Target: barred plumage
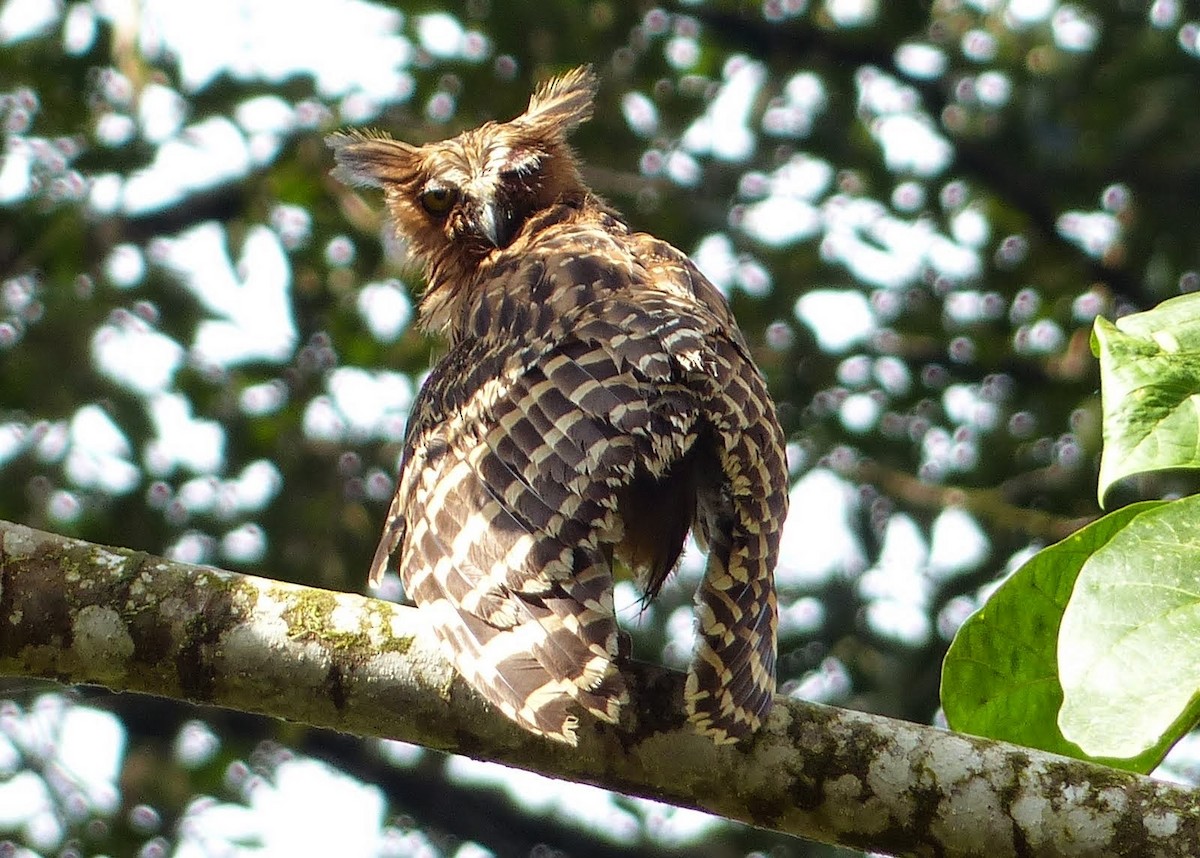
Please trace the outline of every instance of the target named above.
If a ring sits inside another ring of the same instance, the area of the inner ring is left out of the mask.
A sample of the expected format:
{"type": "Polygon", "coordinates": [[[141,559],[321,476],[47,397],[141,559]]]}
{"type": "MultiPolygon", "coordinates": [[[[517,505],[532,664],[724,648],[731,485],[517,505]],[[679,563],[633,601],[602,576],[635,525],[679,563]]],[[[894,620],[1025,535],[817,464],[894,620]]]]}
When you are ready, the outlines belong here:
{"type": "Polygon", "coordinates": [[[537,90],[525,114],[507,123],[488,123],[451,140],[422,146],[356,133],[330,136],[343,181],[383,187],[394,226],[426,268],[428,287],[421,305],[421,324],[446,335],[450,346],[419,392],[406,433],[399,484],[370,576],[377,583],[393,555],[406,593],[429,613],[449,656],[466,680],[511,718],[534,732],[574,744],[579,709],[614,723],[628,697],[617,660],[612,571],[614,560],[634,569],[647,596],[654,596],[675,565],[689,528],[708,549],[708,563],[696,601],[698,639],[685,691],[690,720],[717,742],[735,741],[755,730],[770,707],[775,686],[776,608],[773,573],[788,498],[783,439],[771,400],[724,299],[681,252],[649,235],[634,232],[582,183],[565,135],[590,115],[596,81],[588,69],[578,69],[537,90]]]}

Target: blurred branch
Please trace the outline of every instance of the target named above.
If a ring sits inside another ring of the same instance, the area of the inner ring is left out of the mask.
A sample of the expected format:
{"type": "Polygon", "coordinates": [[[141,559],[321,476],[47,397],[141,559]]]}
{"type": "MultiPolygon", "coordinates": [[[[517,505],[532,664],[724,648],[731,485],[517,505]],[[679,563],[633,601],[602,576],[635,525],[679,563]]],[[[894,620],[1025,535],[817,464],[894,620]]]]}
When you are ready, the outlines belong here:
{"type": "Polygon", "coordinates": [[[364,736],[389,737],[707,811],[785,833],[898,855],[988,856],[1006,854],[1057,856],[1077,853],[1080,842],[1088,842],[1090,854],[1191,855],[1200,833],[1200,805],[1191,789],[1080,761],[906,722],[781,698],[766,725],[747,747],[717,747],[684,725],[682,674],[646,665],[629,665],[633,701],[622,731],[583,722],[578,749],[536,738],[495,714],[455,676],[419,611],[390,603],[178,563],[127,550],[108,548],[0,522],[0,672],[175,697],[283,718],[364,736]],[[1172,826],[1146,824],[1149,819],[1172,819],[1172,826]]]}
{"type": "Polygon", "coordinates": [[[1021,505],[1014,498],[1018,495],[1032,494],[1053,484],[1059,472],[1052,468],[1046,468],[1014,478],[995,488],[978,488],[950,486],[927,483],[906,472],[890,468],[871,460],[865,459],[856,463],[848,477],[853,480],[874,484],[884,493],[915,507],[937,510],[952,507],[965,509],[990,527],[1025,534],[1031,537],[1056,542],[1067,537],[1096,518],[1096,516],[1072,517],[1057,515],[1021,505]]]}
{"type": "Polygon", "coordinates": [[[236,182],[211,186],[202,190],[189,193],[169,205],[135,214],[105,218],[97,221],[93,231],[95,241],[102,247],[108,248],[122,242],[145,243],[156,237],[172,235],[207,221],[228,222],[242,216],[248,210],[250,195],[246,182],[236,182]]]}
{"type": "MultiPolygon", "coordinates": [[[[475,842],[497,855],[533,855],[550,850],[591,858],[678,858],[679,849],[650,842],[616,842],[600,838],[556,815],[532,814],[512,801],[499,787],[491,788],[473,783],[458,783],[448,777],[442,755],[428,755],[412,764],[396,764],[383,757],[377,744],[346,733],[292,724],[234,710],[203,709],[175,700],[136,694],[111,694],[98,690],[82,695],[88,705],[118,714],[129,735],[130,752],[135,754],[140,746],[169,747],[187,721],[200,717],[227,742],[242,749],[234,752],[252,757],[255,746],[284,744],[289,750],[317,759],[363,782],[380,787],[387,796],[392,816],[411,815],[435,843],[475,842]]],[[[699,858],[730,858],[737,854],[728,836],[715,835],[703,843],[691,844],[687,854],[699,858]]],[[[165,814],[163,830],[171,830],[179,819],[165,814]]],[[[126,795],[126,807],[135,803],[138,797],[126,795]]],[[[155,809],[165,812],[161,802],[155,809]]]]}

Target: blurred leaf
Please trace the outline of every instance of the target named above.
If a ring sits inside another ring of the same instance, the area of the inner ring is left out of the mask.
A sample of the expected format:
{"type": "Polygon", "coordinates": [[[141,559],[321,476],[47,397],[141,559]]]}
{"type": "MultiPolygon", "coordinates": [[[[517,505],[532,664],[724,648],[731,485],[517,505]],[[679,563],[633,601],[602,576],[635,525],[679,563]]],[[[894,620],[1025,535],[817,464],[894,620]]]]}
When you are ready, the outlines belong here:
{"type": "Polygon", "coordinates": [[[1138,512],[1083,562],[1071,599],[1062,617],[1058,658],[1064,697],[1059,723],[1064,734],[1091,755],[1157,760],[1161,753],[1191,728],[1200,717],[1200,637],[1194,633],[1200,626],[1200,541],[1196,527],[1200,498],[1195,496],[1165,504],[1137,505],[1138,512]]]}
{"type": "Polygon", "coordinates": [[[1200,467],[1200,423],[1197,419],[1197,394],[1200,390],[1200,295],[1192,294],[1168,300],[1151,310],[1121,318],[1114,324],[1102,318],[1095,319],[1094,346],[1100,360],[1103,401],[1104,445],[1099,476],[1099,496],[1101,503],[1112,484],[1123,478],[1148,471],[1200,467]]]}
{"type": "MultiPolygon", "coordinates": [[[[1135,518],[1163,506],[1162,502],[1143,502],[1116,511],[1041,552],[1010,576],[959,630],[947,654],[943,667],[941,689],[942,703],[949,725],[954,729],[1076,757],[1088,756],[1059,731],[1056,720],[1064,697],[1058,674],[1059,626],[1076,585],[1076,577],[1094,555],[1118,537],[1135,518]]],[[[1103,760],[1113,766],[1145,772],[1159,761],[1174,739],[1154,744],[1148,751],[1128,760],[1103,760]]]]}

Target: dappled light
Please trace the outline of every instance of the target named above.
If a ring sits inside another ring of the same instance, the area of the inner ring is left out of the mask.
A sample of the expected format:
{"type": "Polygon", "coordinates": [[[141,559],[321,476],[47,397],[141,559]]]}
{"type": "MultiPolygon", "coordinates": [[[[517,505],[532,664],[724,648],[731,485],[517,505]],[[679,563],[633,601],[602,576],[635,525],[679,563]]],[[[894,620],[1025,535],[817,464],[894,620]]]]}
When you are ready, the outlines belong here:
{"type": "MultiPolygon", "coordinates": [[[[420,382],[445,345],[416,328],[422,279],[383,220],[380,194],[335,183],[324,134],[365,125],[418,144],[521,112],[533,82],[589,61],[602,81],[594,120],[575,137],[585,179],[631,223],[684,249],[730,303],[774,395],[789,443],[791,504],[778,567],[781,694],[930,722],[936,717],[939,662],[956,630],[1020,560],[1096,518],[1101,412],[1091,326],[1200,288],[1196,201],[1200,27],[1193,7],[1171,0],[1102,8],[1050,0],[996,0],[895,5],[864,0],[551,4],[316,2],[0,2],[0,508],[4,518],[136,550],[339,590],[362,591],[420,382]]],[[[330,842],[347,855],[504,855],[543,846],[525,823],[547,816],[546,850],[601,843],[596,854],[729,855],[804,848],[700,814],[418,751],[362,749],[338,772],[338,753],[290,728],[238,742],[240,724],[178,709],[161,735],[125,710],[11,687],[0,715],[0,840],[47,854],[238,854],[330,842]],[[463,822],[439,802],[418,800],[418,773],[446,796],[467,796],[500,824],[463,822]],[[364,829],[362,843],[326,838],[339,825],[364,829]],[[275,817],[312,817],[290,832],[275,817]]],[[[634,657],[684,667],[694,646],[692,603],[704,555],[693,542],[653,604],[622,580],[614,599],[634,657]]],[[[1181,743],[1167,763],[1171,777],[1196,781],[1196,742],[1181,743]]],[[[1180,493],[1184,478],[1168,473],[1138,479],[1144,497],[1180,493]]],[[[391,575],[383,593],[403,597],[391,575]]]]}

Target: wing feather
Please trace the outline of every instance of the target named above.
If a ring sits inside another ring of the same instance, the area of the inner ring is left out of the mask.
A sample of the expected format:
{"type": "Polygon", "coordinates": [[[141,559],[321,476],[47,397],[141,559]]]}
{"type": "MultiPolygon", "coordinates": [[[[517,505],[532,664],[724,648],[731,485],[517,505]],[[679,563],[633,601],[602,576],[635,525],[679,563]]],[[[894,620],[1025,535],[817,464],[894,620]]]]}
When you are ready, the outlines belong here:
{"type": "Polygon", "coordinates": [[[477,318],[426,381],[410,424],[397,494],[373,570],[395,551],[406,592],[429,609],[447,651],[464,677],[507,715],[538,734],[574,743],[579,707],[613,723],[628,694],[618,670],[610,556],[622,557],[640,566],[647,593],[655,593],[677,558],[689,523],[709,546],[709,562],[697,597],[698,641],[686,689],[691,721],[718,741],[738,740],[760,724],[774,693],[776,607],[772,574],[787,497],[781,434],[763,381],[715,288],[677,250],[647,237],[613,234],[609,223],[539,225],[537,238],[484,283],[477,318]],[[621,515],[640,514],[668,502],[659,534],[640,520],[627,526],[621,515]]]}

